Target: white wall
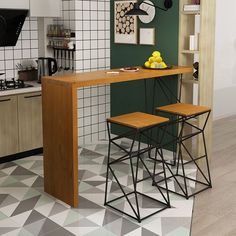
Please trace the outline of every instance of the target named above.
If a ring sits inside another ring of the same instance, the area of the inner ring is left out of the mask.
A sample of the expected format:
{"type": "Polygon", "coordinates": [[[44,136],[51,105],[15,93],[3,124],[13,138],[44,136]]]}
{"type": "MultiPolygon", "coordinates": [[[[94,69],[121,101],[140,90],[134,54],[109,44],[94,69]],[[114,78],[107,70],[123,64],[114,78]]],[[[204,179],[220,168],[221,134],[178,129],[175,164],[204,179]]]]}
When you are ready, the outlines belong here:
{"type": "Polygon", "coordinates": [[[215,54],[215,68],[214,91],[214,119],[217,119],[235,114],[236,114],[236,29],[235,25],[236,19],[236,0],[216,0],[216,31],[215,54]]]}

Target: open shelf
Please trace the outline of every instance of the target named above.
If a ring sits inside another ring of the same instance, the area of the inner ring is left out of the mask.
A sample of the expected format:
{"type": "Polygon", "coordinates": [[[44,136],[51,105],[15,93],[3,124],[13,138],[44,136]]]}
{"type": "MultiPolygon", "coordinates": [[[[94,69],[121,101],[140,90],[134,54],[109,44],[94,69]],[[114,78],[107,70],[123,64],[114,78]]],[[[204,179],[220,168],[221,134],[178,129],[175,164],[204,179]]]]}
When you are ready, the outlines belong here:
{"type": "Polygon", "coordinates": [[[182,53],[187,54],[198,54],[199,52],[199,50],[182,50],[182,53]]]}
{"type": "MultiPolygon", "coordinates": [[[[193,75],[189,73],[189,76],[184,76],[182,81],[183,83],[181,94],[181,102],[197,104],[202,106],[213,107],[213,91],[214,69],[214,56],[215,18],[216,0],[201,0],[200,11],[198,7],[196,11],[183,11],[185,5],[189,5],[193,4],[193,0],[179,0],[179,55],[179,65],[191,65],[198,60],[199,64],[199,69],[198,80],[194,80],[193,75]],[[199,32],[199,50],[187,50],[189,45],[189,36],[197,34],[199,32]]],[[[206,141],[208,148],[208,156],[211,158],[212,121],[212,116],[210,116],[206,127],[205,128],[206,141]]],[[[197,153],[202,153],[203,149],[204,149],[202,140],[198,138],[196,147],[197,153]]],[[[204,124],[204,119],[201,118],[197,121],[193,121],[201,128],[204,124]]],[[[187,143],[189,148],[193,147],[191,143],[187,143]]]]}
{"type": "Polygon", "coordinates": [[[188,15],[200,15],[200,11],[181,11],[181,14],[188,15]]]}
{"type": "Polygon", "coordinates": [[[47,45],[47,47],[53,49],[58,50],[71,51],[75,51],[75,47],[72,49],[71,49],[64,47],[55,46],[47,45]]]}

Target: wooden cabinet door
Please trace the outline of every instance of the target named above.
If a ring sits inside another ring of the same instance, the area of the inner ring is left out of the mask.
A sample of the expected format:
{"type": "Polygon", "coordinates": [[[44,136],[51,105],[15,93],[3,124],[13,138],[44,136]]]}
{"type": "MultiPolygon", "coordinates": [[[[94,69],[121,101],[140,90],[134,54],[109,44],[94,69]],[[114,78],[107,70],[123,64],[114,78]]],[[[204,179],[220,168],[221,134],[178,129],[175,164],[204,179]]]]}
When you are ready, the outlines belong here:
{"type": "Polygon", "coordinates": [[[30,16],[35,17],[60,17],[61,15],[61,8],[62,0],[30,0],[30,16]]]}
{"type": "Polygon", "coordinates": [[[13,154],[18,152],[18,127],[17,106],[17,96],[7,96],[5,97],[0,97],[0,157],[1,157],[13,154]]]}
{"type": "Polygon", "coordinates": [[[28,93],[30,94],[26,94],[18,95],[18,107],[19,127],[19,150],[20,152],[42,147],[42,108],[41,93],[28,93]]]}

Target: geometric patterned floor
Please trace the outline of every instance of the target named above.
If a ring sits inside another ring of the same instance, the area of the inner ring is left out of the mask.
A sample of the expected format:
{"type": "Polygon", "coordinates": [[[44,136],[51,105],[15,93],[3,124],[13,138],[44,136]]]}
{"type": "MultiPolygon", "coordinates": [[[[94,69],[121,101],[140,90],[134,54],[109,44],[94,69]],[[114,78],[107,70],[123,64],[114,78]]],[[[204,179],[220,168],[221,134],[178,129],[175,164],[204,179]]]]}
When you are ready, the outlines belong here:
{"type": "MultiPolygon", "coordinates": [[[[190,236],[191,218],[194,198],[187,200],[174,194],[170,194],[171,204],[172,207],[157,214],[145,220],[140,223],[109,208],[104,206],[104,197],[106,166],[107,141],[102,141],[96,144],[87,145],[79,150],[79,183],[80,201],[79,208],[73,208],[43,192],[43,156],[33,156],[12,162],[6,163],[0,165],[0,235],[9,236],[19,235],[21,236],[44,235],[68,236],[72,235],[85,236],[173,236],[190,236]]],[[[124,164],[119,170],[121,178],[128,183],[130,176],[126,173],[127,169],[124,164]]],[[[117,190],[116,184],[111,180],[109,184],[109,190],[115,194],[117,190]]],[[[116,147],[112,147],[112,155],[118,155],[120,151],[116,147]]],[[[188,173],[193,177],[196,171],[190,167],[188,173]]],[[[173,183],[171,187],[176,187],[173,183]]]]}

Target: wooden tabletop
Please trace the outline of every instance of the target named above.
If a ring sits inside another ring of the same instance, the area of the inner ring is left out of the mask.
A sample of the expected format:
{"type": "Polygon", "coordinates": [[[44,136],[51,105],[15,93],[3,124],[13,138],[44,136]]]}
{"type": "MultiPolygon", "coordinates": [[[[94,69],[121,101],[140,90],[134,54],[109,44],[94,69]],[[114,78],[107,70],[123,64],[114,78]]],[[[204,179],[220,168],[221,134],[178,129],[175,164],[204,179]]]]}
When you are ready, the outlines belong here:
{"type": "Polygon", "coordinates": [[[182,74],[188,73],[192,73],[193,70],[192,67],[173,66],[171,69],[156,70],[152,69],[146,69],[139,67],[139,71],[135,72],[124,72],[119,70],[121,69],[104,70],[89,72],[76,73],[64,75],[56,76],[48,76],[43,78],[43,82],[45,80],[50,81],[54,83],[71,84],[75,85],[77,87],[81,87],[92,86],[102,84],[106,84],[122,82],[129,81],[161,77],[166,76],[182,74]]]}

